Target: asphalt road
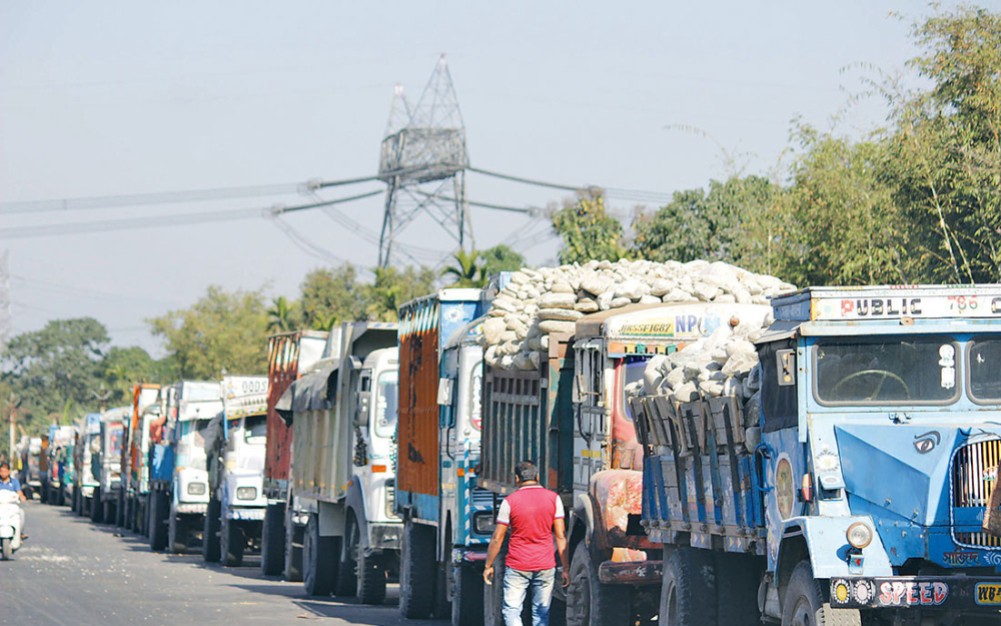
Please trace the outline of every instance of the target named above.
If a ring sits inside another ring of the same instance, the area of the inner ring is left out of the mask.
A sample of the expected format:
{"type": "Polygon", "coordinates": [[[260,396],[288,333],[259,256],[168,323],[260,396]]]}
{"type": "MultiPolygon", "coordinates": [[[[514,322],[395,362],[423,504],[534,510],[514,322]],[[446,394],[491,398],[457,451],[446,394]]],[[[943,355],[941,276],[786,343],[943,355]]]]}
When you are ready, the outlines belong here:
{"type": "Polygon", "coordinates": [[[151,552],[141,537],[77,517],[67,507],[55,507],[32,502],[26,507],[29,539],[11,562],[0,562],[0,624],[100,624],[104,626],[131,625],[139,623],[188,625],[195,624],[302,624],[312,621],[333,625],[443,625],[442,621],[408,621],[398,617],[398,587],[391,585],[385,606],[370,607],[330,598],[307,597],[301,583],[288,583],[277,578],[261,576],[257,559],[248,559],[248,567],[230,568],[203,562],[200,554],[177,556],[151,552]]]}

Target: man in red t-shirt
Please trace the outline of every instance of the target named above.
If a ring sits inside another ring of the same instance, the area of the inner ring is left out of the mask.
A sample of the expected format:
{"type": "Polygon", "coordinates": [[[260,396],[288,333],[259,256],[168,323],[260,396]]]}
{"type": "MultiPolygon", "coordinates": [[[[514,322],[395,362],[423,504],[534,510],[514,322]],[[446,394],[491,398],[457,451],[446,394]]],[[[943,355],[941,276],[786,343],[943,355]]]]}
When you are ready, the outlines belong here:
{"type": "Polygon", "coordinates": [[[548,626],[549,612],[554,583],[556,565],[553,547],[553,534],[563,568],[562,583],[564,587],[569,586],[569,569],[563,505],[558,495],[540,486],[538,482],[538,468],[530,461],[521,461],[516,468],[516,482],[518,489],[504,500],[498,513],[496,527],[490,544],[484,571],[484,579],[487,585],[493,584],[494,564],[509,528],[511,533],[505,565],[503,584],[503,613],[505,626],[521,626],[521,611],[528,589],[532,588],[532,604],[533,626],[548,626]]]}

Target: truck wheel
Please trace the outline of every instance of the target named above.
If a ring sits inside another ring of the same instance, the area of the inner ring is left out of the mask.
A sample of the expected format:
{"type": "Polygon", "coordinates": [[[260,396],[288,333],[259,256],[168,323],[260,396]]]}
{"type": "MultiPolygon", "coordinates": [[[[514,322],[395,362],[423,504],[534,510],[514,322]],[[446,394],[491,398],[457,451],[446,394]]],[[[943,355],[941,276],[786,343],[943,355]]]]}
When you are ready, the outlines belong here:
{"type": "Polygon", "coordinates": [[[286,580],[290,582],[303,582],[303,556],[305,527],[294,522],[292,511],[287,511],[286,518],[286,540],[284,570],[286,580]]]}
{"type": "Polygon", "coordinates": [[[229,567],[238,567],[242,565],[245,544],[246,540],[241,526],[229,519],[223,518],[220,523],[220,540],[219,545],[224,564],[229,567]]]}
{"type": "Polygon", "coordinates": [[[104,504],[102,500],[102,494],[100,488],[95,488],[93,496],[91,500],[91,505],[90,518],[92,522],[99,524],[103,522],[104,504]]]}
{"type": "Polygon", "coordinates": [[[77,512],[79,516],[84,517],[88,515],[90,503],[92,499],[82,496],[81,497],[79,510],[77,512]]]}
{"type": "Polygon", "coordinates": [[[567,590],[566,622],[568,626],[625,626],[631,622],[630,618],[631,614],[629,588],[624,586],[603,585],[599,582],[597,565],[594,561],[585,542],[581,541],[573,553],[570,570],[570,584],[567,590]]]}
{"type": "Polygon", "coordinates": [[[189,530],[188,525],[188,520],[178,515],[168,512],[168,538],[167,542],[170,548],[171,552],[178,555],[183,554],[187,551],[189,530]]]}
{"type": "Polygon", "coordinates": [[[811,563],[804,560],[797,564],[793,571],[785,591],[782,609],[782,626],[861,626],[862,622],[860,611],[851,609],[832,609],[829,604],[824,602],[819,582],[814,578],[811,563]]]}
{"type": "Polygon", "coordinates": [[[338,564],[337,583],[334,590],[334,595],[341,596],[354,596],[357,592],[357,583],[356,568],[360,542],[360,528],[353,510],[348,512],[344,538],[339,556],[338,564]]]}
{"type": "Polygon", "coordinates": [[[160,491],[154,491],[149,494],[149,514],[148,518],[149,544],[152,551],[160,551],[165,549],[167,545],[167,534],[166,519],[169,512],[169,504],[167,500],[166,494],[160,491]]]}
{"type": "Polygon", "coordinates": [[[428,526],[414,523],[408,519],[405,523],[402,547],[400,581],[400,614],[407,619],[423,619],[429,617],[434,609],[436,573],[435,537],[434,529],[428,526]]]}
{"type": "Polygon", "coordinates": [[[714,556],[717,590],[717,621],[719,625],[746,626],[760,626],[761,618],[758,606],[758,590],[761,580],[762,568],[760,559],[751,555],[715,552],[714,556]]]}
{"type": "Polygon", "coordinates": [[[12,539],[6,538],[0,540],[0,554],[3,560],[11,560],[13,555],[12,539]]]}
{"type": "Polygon", "coordinates": [[[221,504],[219,500],[213,498],[209,500],[204,521],[202,549],[202,555],[205,562],[217,562],[221,559],[220,536],[220,526],[221,504]]]}
{"type": "Polygon", "coordinates": [[[717,626],[717,582],[712,552],[694,548],[681,547],[672,551],[664,562],[660,601],[659,622],[665,626],[717,626]]]}
{"type": "Polygon", "coordinates": [[[123,491],[119,488],[115,502],[115,525],[118,527],[125,527],[126,523],[125,508],[125,500],[123,491]]]}
{"type": "Polygon", "coordinates": [[[270,576],[281,575],[284,563],[285,534],[284,517],[284,507],[280,504],[267,504],[264,520],[262,525],[261,542],[261,571],[263,575],[270,576]]]}
{"type": "Polygon", "coordinates": [[[339,538],[320,536],[318,515],[314,513],[309,515],[309,520],[306,528],[303,549],[303,581],[307,594],[314,596],[321,596],[330,595],[336,585],[337,569],[338,562],[335,558],[339,552],[339,538]]]}
{"type": "Polygon", "coordinates": [[[453,586],[451,620],[452,626],[482,626],[484,618],[484,595],[482,574],[479,570],[468,563],[461,563],[451,568],[453,579],[453,586]]]}
{"type": "Polygon", "coordinates": [[[110,500],[106,500],[102,502],[101,522],[109,524],[114,524],[115,520],[115,511],[114,502],[110,500]]]}

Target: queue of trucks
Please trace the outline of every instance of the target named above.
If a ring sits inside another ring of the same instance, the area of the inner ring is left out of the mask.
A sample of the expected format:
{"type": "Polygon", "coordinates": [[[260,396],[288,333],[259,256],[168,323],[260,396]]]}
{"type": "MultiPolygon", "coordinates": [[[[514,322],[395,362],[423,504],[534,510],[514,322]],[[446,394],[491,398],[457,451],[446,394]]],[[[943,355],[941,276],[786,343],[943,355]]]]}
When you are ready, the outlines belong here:
{"type": "MultiPolygon", "coordinates": [[[[370,605],[384,602],[387,583],[400,582],[400,613],[407,618],[438,616],[456,624],[500,624],[501,584],[483,585],[483,566],[501,500],[514,490],[514,466],[525,458],[538,463],[541,483],[564,500],[570,558],[570,586],[556,589],[552,621],[577,626],[658,622],[671,625],[798,624],[994,624],[1001,616],[1001,490],[996,489],[1001,452],[1001,287],[812,288],[776,297],[768,304],[693,302],[628,305],[578,317],[567,332],[551,333],[537,367],[507,368],[485,362],[483,326],[503,278],[487,289],[444,289],[401,306],[398,323],[350,322],[329,330],[277,334],[268,341],[268,376],[136,386],[131,406],[86,416],[75,432],[60,430],[24,447],[27,458],[36,450],[40,490],[54,503],[65,497],[78,512],[146,534],[151,548],[182,553],[198,545],[205,560],[240,566],[246,554],[259,553],[262,573],[302,582],[308,594],[353,596],[370,605]],[[719,362],[695,363],[694,346],[728,331],[753,337],[757,393],[707,393],[702,386],[682,398],[657,381],[666,359],[697,383],[722,381],[719,362]]],[[[496,581],[503,578],[503,557],[496,564],[496,581]]]]}

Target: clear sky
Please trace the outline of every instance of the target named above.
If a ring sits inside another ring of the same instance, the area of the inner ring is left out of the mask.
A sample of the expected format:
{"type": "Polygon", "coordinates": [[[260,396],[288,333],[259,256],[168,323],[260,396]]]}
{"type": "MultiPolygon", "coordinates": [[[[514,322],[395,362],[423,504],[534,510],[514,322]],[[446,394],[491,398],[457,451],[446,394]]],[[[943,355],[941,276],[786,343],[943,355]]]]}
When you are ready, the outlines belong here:
{"type": "MultiPolygon", "coordinates": [[[[0,3],[0,203],[302,182],[313,178],[340,179],[375,174],[394,84],[401,83],[415,100],[443,51],[447,57],[467,128],[470,161],[479,168],[570,184],[590,184],[664,192],[697,187],[732,173],[779,173],[794,118],[805,122],[857,136],[883,122],[886,110],[877,99],[848,107],[849,96],[863,91],[862,77],[904,73],[904,62],[916,53],[909,27],[930,11],[926,4],[899,0],[652,2],[384,2],[114,1],[88,3],[61,1],[0,3]]],[[[47,320],[90,315],[107,324],[116,343],[160,351],[143,320],[192,303],[212,284],[296,297],[304,273],[338,259],[374,267],[378,248],[369,241],[381,225],[383,198],[375,197],[340,209],[362,228],[348,228],[320,210],[284,217],[293,237],[262,216],[231,222],[0,240],[0,251],[9,250],[14,333],[40,328],[47,320]]],[[[310,198],[286,196],[85,211],[0,213],[0,229],[216,211],[308,202],[310,198]]],[[[538,243],[546,224],[503,213],[472,209],[477,247],[510,242],[536,264],[553,259],[556,242],[538,243]]],[[[520,186],[470,173],[466,193],[475,201],[535,207],[563,199],[560,191],[520,186]]],[[[409,243],[441,251],[450,248],[447,236],[425,222],[408,231],[409,243]]],[[[371,183],[323,193],[328,198],[381,188],[371,183]]],[[[620,199],[613,208],[627,215],[633,203],[620,199]]]]}

